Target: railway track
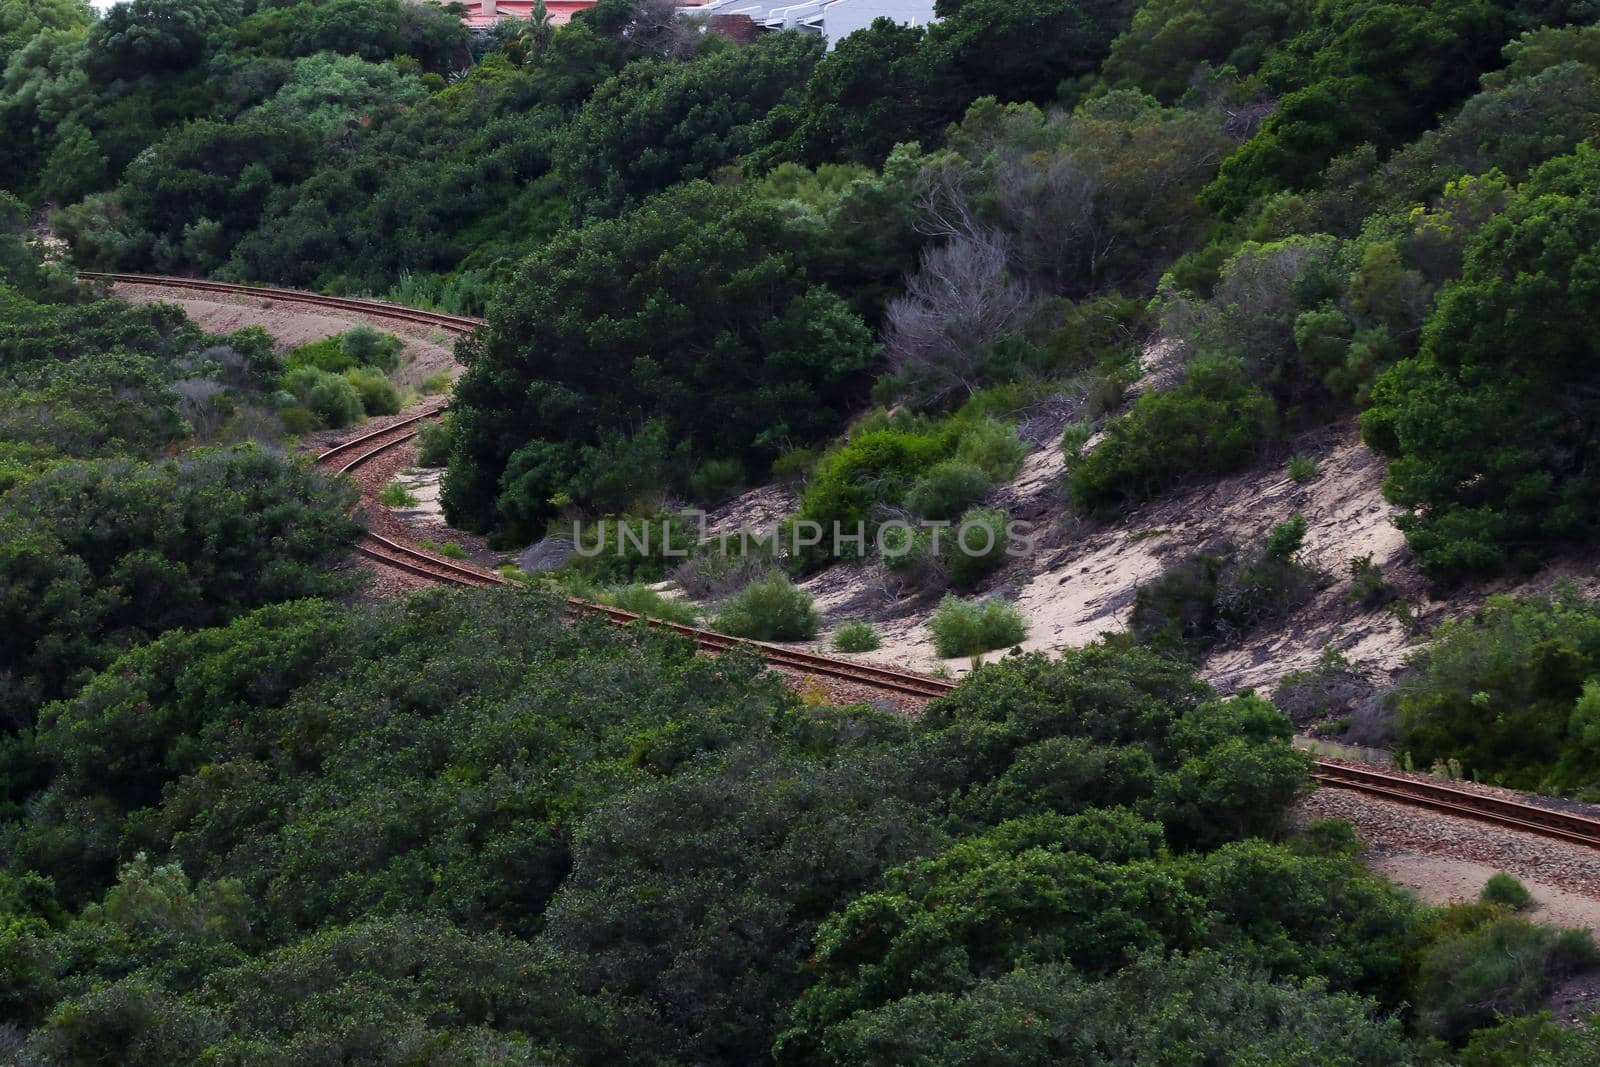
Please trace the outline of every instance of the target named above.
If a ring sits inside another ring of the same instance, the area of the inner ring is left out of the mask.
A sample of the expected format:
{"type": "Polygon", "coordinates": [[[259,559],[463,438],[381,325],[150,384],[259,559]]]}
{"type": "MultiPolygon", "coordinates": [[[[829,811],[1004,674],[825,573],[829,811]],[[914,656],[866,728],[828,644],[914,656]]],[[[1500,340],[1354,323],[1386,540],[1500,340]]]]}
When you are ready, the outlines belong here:
{"type": "MultiPolygon", "coordinates": [[[[1377,769],[1314,758],[1312,777],[1322,785],[1347,789],[1417,807],[1600,849],[1600,820],[1428,782],[1377,769]]],[[[770,643],[750,641],[694,627],[646,618],[624,610],[574,598],[567,605],[574,614],[598,615],[618,624],[640,623],[677,632],[707,650],[753,649],[774,666],[854,683],[903,696],[931,699],[951,692],[956,684],[948,680],[814,654],[770,643]]],[[[376,318],[424,324],[463,334],[484,323],[476,318],[412,309],[380,301],[326,296],[298,291],[165,276],[80,272],[80,278],[252,296],[360,313],[376,318]]],[[[429,580],[471,587],[513,584],[497,573],[429,553],[369,531],[358,545],[360,553],[379,563],[429,580]]],[[[442,405],[345,441],[319,454],[315,462],[334,473],[347,473],[417,436],[423,421],[440,416],[447,404],[442,405]]]]}
{"type": "Polygon", "coordinates": [[[1349,789],[1413,806],[1600,849],[1600,819],[1465,790],[1441,783],[1426,782],[1377,769],[1315,758],[1311,776],[1321,784],[1349,789]]]}
{"type": "Polygon", "coordinates": [[[144,285],[235,295],[244,295],[283,302],[309,305],[337,310],[352,311],[375,317],[433,326],[459,333],[468,333],[485,323],[483,319],[411,308],[376,299],[337,297],[290,289],[221,282],[185,277],[119,273],[80,272],[78,278],[85,280],[144,285]]]}
{"type": "MultiPolygon", "coordinates": [[[[953,682],[898,670],[827,657],[769,643],[749,641],[708,630],[646,618],[624,610],[571,597],[567,605],[574,614],[594,614],[623,625],[638,622],[679,633],[706,650],[755,649],[769,664],[810,674],[859,684],[904,696],[931,699],[954,689],[953,682]]],[[[497,573],[431,553],[368,531],[357,545],[362,556],[418,577],[451,584],[478,587],[512,584],[497,573]]],[[[439,406],[352,438],[319,453],[315,462],[331,473],[347,474],[418,435],[422,423],[441,414],[445,405],[439,406]]]]}

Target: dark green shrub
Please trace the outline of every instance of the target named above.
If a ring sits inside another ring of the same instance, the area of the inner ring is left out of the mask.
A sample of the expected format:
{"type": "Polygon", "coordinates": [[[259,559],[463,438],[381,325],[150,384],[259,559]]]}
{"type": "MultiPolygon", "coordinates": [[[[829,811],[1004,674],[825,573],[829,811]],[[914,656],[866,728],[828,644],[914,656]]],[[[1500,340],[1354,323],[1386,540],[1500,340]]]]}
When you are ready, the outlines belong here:
{"type": "MultiPolygon", "coordinates": [[[[908,589],[918,591],[944,588],[949,578],[946,555],[947,544],[941,544],[939,553],[934,550],[932,531],[901,522],[886,524],[880,528],[877,539],[880,550],[880,558],[885,570],[908,589]]],[[[948,529],[943,536],[947,542],[950,534],[948,529]]]]}
{"type": "Polygon", "coordinates": [[[1317,461],[1311,457],[1297,456],[1291,459],[1287,467],[1287,474],[1290,480],[1298,484],[1304,484],[1309,482],[1317,475],[1319,468],[1317,461]]]}
{"type": "Polygon", "coordinates": [[[1218,615],[1224,638],[1230,638],[1284,618],[1311,600],[1319,590],[1330,584],[1331,578],[1326,573],[1291,556],[1285,557],[1274,554],[1274,547],[1281,551],[1286,544],[1282,540],[1278,545],[1265,547],[1242,557],[1236,566],[1225,568],[1219,577],[1217,593],[1218,615]]]}
{"type": "Polygon", "coordinates": [[[1489,878],[1480,894],[1480,900],[1485,903],[1502,905],[1514,911],[1526,911],[1533,907],[1534,899],[1530,891],[1515,877],[1501,870],[1489,878]]]}
{"type": "Polygon", "coordinates": [[[1298,513],[1276,524],[1270,529],[1264,545],[1265,555],[1271,559],[1281,561],[1291,560],[1299,551],[1303,544],[1308,527],[1307,520],[1298,513]]]}
{"type": "Polygon", "coordinates": [[[1304,520],[1298,516],[1275,525],[1260,547],[1246,552],[1226,540],[1169,565],[1158,578],[1137,588],[1129,629],[1139,642],[1165,646],[1188,655],[1201,655],[1214,645],[1284,617],[1307,602],[1331,580],[1325,573],[1294,558],[1304,534],[1304,520]]]}
{"type": "Polygon", "coordinates": [[[1202,552],[1193,554],[1166,567],[1158,577],[1137,587],[1129,625],[1130,631],[1139,643],[1196,653],[1206,650],[1216,639],[1218,620],[1216,600],[1218,581],[1222,570],[1232,562],[1237,550],[1230,544],[1222,543],[1202,552]]]}
{"type": "Polygon", "coordinates": [[[277,413],[286,433],[292,436],[307,434],[315,431],[321,427],[321,421],[317,414],[308,408],[296,404],[292,406],[281,408],[277,413]]]}
{"type": "Polygon", "coordinates": [[[1412,662],[1410,674],[1398,689],[1399,746],[1423,766],[1454,759],[1479,781],[1565,795],[1592,793],[1600,775],[1600,681],[1600,611],[1570,587],[1550,597],[1521,599],[1493,596],[1475,616],[1442,624],[1412,662]]]}
{"type": "Polygon", "coordinates": [[[775,480],[790,487],[799,487],[809,480],[822,454],[815,449],[794,449],[785,452],[772,462],[771,472],[775,480]]]}
{"type": "Polygon", "coordinates": [[[930,624],[936,652],[942,658],[977,655],[992,650],[1018,645],[1027,638],[1028,626],[1019,611],[1001,600],[965,601],[948,595],[941,603],[930,624]]]}
{"type": "Polygon", "coordinates": [[[713,623],[715,630],[736,636],[765,641],[793,641],[808,640],[817,634],[821,621],[809,595],[794,586],[786,575],[774,573],[753,583],[721,605],[713,623]]]}
{"type": "Polygon", "coordinates": [[[979,502],[986,496],[992,487],[990,480],[978,466],[958,460],[947,460],[936,465],[914,483],[907,493],[904,502],[906,508],[914,514],[927,519],[946,520],[954,519],[970,506],[979,502]]]}
{"type": "Polygon", "coordinates": [[[1232,359],[1212,359],[1192,363],[1184,382],[1168,392],[1144,392],[1129,413],[1106,424],[1104,440],[1086,456],[1071,457],[1069,481],[1074,508],[1083,513],[1102,512],[1159,495],[1196,476],[1231,472],[1250,462],[1275,431],[1277,419],[1272,401],[1246,379],[1242,363],[1232,359]]]}
{"type": "Polygon", "coordinates": [[[881,638],[872,623],[865,621],[852,621],[842,625],[835,630],[833,637],[834,647],[839,651],[849,653],[861,653],[873,651],[881,646],[881,638]]]}
{"type": "Polygon", "coordinates": [[[447,464],[452,444],[451,426],[448,414],[440,419],[427,421],[422,424],[417,437],[418,459],[418,466],[437,468],[447,464]]]}
{"type": "Polygon", "coordinates": [[[480,334],[456,393],[456,441],[443,496],[452,523],[478,529],[505,525],[522,537],[538,531],[559,508],[560,494],[595,512],[634,507],[638,495],[619,505],[614,489],[644,490],[655,496],[682,491],[696,466],[708,458],[738,458],[750,471],[765,468],[788,443],[805,443],[835,431],[877,349],[873,333],[839,296],[812,280],[791,250],[783,214],[747,189],[691,181],[656,196],[626,216],[562,232],[522,260],[490,309],[491,327],[480,334]],[[668,450],[645,482],[609,442],[633,437],[654,422],[668,450]],[[634,485],[578,476],[591,469],[588,452],[606,452],[605,470],[634,476],[634,485]]]}
{"type": "Polygon", "coordinates": [[[1426,950],[1421,956],[1416,1003],[1419,1018],[1426,1031],[1454,1043],[1464,1040],[1474,1029],[1492,1024],[1500,1018],[1526,1014],[1537,1009],[1552,988],[1576,972],[1600,963],[1600,955],[1590,934],[1579,930],[1561,930],[1540,926],[1520,916],[1502,915],[1463,935],[1446,938],[1426,950]]]}
{"type": "Polygon", "coordinates": [[[1388,499],[1410,510],[1397,519],[1426,574],[1444,582],[1536,561],[1564,544],[1592,542],[1600,532],[1600,439],[1589,419],[1591,392],[1600,381],[1600,363],[1586,283],[1600,264],[1600,150],[1588,144],[1537,169],[1501,212],[1484,223],[1470,240],[1460,280],[1444,290],[1425,328],[1420,354],[1387,370],[1373,387],[1371,407],[1362,415],[1363,437],[1374,449],[1392,458],[1384,488],[1388,499]]]}
{"type": "Polygon", "coordinates": [[[746,482],[742,464],[732,459],[714,459],[702,463],[689,478],[689,490],[696,502],[711,505],[719,503],[736,494],[746,482]]]}
{"type": "Polygon", "coordinates": [[[945,534],[944,561],[952,582],[957,588],[968,588],[1005,565],[1009,543],[1009,514],[1003,510],[972,508],[962,515],[959,522],[945,534]]]}

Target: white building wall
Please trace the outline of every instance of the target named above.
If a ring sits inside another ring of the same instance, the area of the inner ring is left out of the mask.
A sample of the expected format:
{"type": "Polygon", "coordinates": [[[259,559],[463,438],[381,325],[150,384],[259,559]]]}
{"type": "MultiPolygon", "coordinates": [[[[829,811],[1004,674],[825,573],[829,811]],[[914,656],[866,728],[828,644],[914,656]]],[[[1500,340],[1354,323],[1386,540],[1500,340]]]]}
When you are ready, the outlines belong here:
{"type": "Polygon", "coordinates": [[[876,18],[885,17],[904,25],[926,25],[936,20],[933,0],[831,0],[821,10],[821,28],[831,50],[838,41],[856,30],[867,28],[876,18]]]}

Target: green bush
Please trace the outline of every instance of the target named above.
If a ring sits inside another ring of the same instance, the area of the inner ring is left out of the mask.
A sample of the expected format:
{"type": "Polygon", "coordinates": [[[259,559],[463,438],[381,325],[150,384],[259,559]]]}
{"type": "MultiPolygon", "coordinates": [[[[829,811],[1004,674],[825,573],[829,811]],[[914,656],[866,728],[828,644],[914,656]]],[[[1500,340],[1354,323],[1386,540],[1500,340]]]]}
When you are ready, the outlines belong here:
{"type": "Polygon", "coordinates": [[[1309,482],[1317,475],[1319,468],[1317,461],[1311,457],[1297,456],[1291,459],[1287,467],[1287,474],[1290,480],[1298,484],[1304,484],[1309,482]]]}
{"type": "Polygon", "coordinates": [[[1564,545],[1591,543],[1600,532],[1600,440],[1591,425],[1591,395],[1600,380],[1588,282],[1600,268],[1600,149],[1588,144],[1541,167],[1516,192],[1503,212],[1489,219],[1471,237],[1460,279],[1443,291],[1424,331],[1421,352],[1385,371],[1372,390],[1372,405],[1362,416],[1363,438],[1390,459],[1384,494],[1409,511],[1396,519],[1427,575],[1448,582],[1514,565],[1531,565],[1564,545]]]}
{"type": "Polygon", "coordinates": [[[446,415],[440,419],[423,422],[419,430],[417,441],[419,466],[434,468],[441,467],[447,463],[452,445],[450,417],[446,415]]]}
{"type": "Polygon", "coordinates": [[[1276,430],[1276,414],[1271,400],[1246,378],[1242,363],[1232,359],[1211,359],[1192,363],[1184,382],[1168,392],[1144,392],[1129,413],[1107,423],[1103,441],[1086,456],[1071,456],[1069,482],[1074,508],[1085,513],[1099,513],[1165,493],[1193,477],[1231,472],[1251,461],[1276,430]]]}
{"type": "Polygon", "coordinates": [[[464,560],[469,558],[469,554],[463,546],[456,542],[445,542],[441,543],[429,540],[423,540],[418,542],[419,547],[450,559],[464,560]]]}
{"type": "Polygon", "coordinates": [[[771,464],[771,473],[776,481],[792,487],[799,487],[809,480],[822,454],[815,449],[793,449],[783,453],[771,464]]]}
{"type": "Polygon", "coordinates": [[[401,408],[401,399],[396,387],[381,371],[367,368],[345,371],[345,378],[356,392],[365,413],[369,416],[397,414],[401,408]]]}
{"type": "Polygon", "coordinates": [[[936,651],[941,658],[978,655],[984,652],[1017,645],[1027,638],[1028,630],[1025,620],[1015,608],[1001,600],[965,601],[948,595],[941,603],[930,624],[936,651]]]}
{"type": "Polygon", "coordinates": [[[704,542],[696,547],[690,557],[673,570],[672,578],[688,596],[702,600],[719,601],[772,572],[778,566],[777,543],[769,538],[765,539],[747,531],[741,535],[704,542]]]}
{"type": "Polygon", "coordinates": [[[834,647],[839,651],[849,653],[861,653],[873,651],[881,646],[881,638],[872,623],[858,620],[846,623],[837,628],[833,636],[834,647]]]}
{"type": "Polygon", "coordinates": [[[292,350],[286,358],[286,369],[310,368],[330,373],[341,374],[360,365],[359,361],[352,358],[341,350],[337,337],[330,337],[302,345],[292,350]]]}
{"type": "Polygon", "coordinates": [[[1003,510],[974,508],[967,511],[953,529],[947,532],[944,558],[952,583],[959,588],[967,588],[1003,567],[1008,556],[1010,515],[1003,510]]]}
{"type": "Polygon", "coordinates": [[[1485,903],[1502,905],[1514,911],[1528,911],[1534,904],[1533,896],[1523,883],[1508,873],[1502,871],[1496,873],[1489,878],[1480,894],[1480,900],[1485,903]]]}
{"type": "Polygon", "coordinates": [[[1293,559],[1302,546],[1308,527],[1307,519],[1298,513],[1276,524],[1270,529],[1264,545],[1264,550],[1267,557],[1274,560],[1285,561],[1293,559]]]}
{"type": "Polygon", "coordinates": [[[1008,481],[1015,477],[1027,455],[1028,447],[1018,436],[1013,426],[994,417],[968,413],[970,409],[963,407],[959,437],[953,457],[957,461],[975,466],[992,482],[999,483],[1008,481]]]}
{"type": "Polygon", "coordinates": [[[709,505],[717,504],[735,495],[745,485],[745,476],[742,464],[735,459],[713,459],[702,463],[689,478],[689,490],[695,501],[709,505]]]}
{"type": "MultiPolygon", "coordinates": [[[[786,443],[813,441],[835,431],[876,351],[875,335],[838,295],[810,278],[792,250],[781,211],[744,188],[697,181],[675,186],[624,216],[567,230],[533,248],[490,308],[491,328],[481,333],[456,391],[456,442],[444,491],[445,511],[455,525],[478,529],[503,526],[519,536],[537,532],[558,509],[559,494],[597,512],[636,507],[637,495],[618,502],[615,490],[645,489],[654,497],[684,490],[690,473],[707,458],[737,458],[753,471],[770,465],[786,443]],[[644,483],[612,442],[636,436],[654,422],[667,449],[644,483]]],[[[629,83],[642,92],[656,74],[629,83]]]]}
{"type": "Polygon", "coordinates": [[[277,413],[286,433],[292,436],[308,434],[321,428],[322,422],[318,415],[307,407],[295,404],[281,409],[277,413]]]}
{"type": "Polygon", "coordinates": [[[904,500],[905,507],[914,514],[923,518],[939,520],[952,520],[970,506],[979,502],[986,496],[992,487],[990,480],[978,466],[958,460],[947,460],[936,465],[912,485],[904,500]]]}
{"type": "Polygon", "coordinates": [[[403,342],[396,336],[380,331],[369,325],[362,323],[351,327],[336,338],[338,350],[356,366],[373,366],[385,371],[392,371],[397,367],[399,353],[403,348],[403,342]]]}
{"type": "Polygon", "coordinates": [[[721,605],[713,623],[714,629],[731,635],[765,641],[792,641],[807,640],[815,636],[822,622],[808,594],[794,586],[786,575],[774,573],[753,583],[721,605]]]}
{"type": "Polygon", "coordinates": [[[1165,647],[1192,655],[1206,651],[1218,638],[1217,588],[1222,570],[1233,562],[1237,549],[1229,543],[1220,543],[1165,566],[1159,576],[1137,587],[1129,623],[1130,632],[1138,643],[1165,647]]]}
{"type": "Polygon", "coordinates": [[[1399,597],[1398,591],[1384,578],[1380,567],[1373,562],[1372,554],[1361,557],[1353,557],[1347,562],[1351,579],[1351,587],[1346,596],[1347,602],[1357,604],[1369,610],[1380,608],[1389,605],[1399,597]]]}
{"type": "Polygon", "coordinates": [[[379,501],[387,506],[397,508],[408,508],[415,507],[419,503],[418,498],[403,485],[398,482],[390,482],[379,492],[379,501]]]}
{"type": "MultiPolygon", "coordinates": [[[[936,420],[919,416],[877,414],[859,422],[846,442],[829,449],[821,458],[802,496],[795,518],[852,533],[859,523],[874,540],[880,521],[915,491],[920,505],[938,510],[949,519],[977,498],[977,470],[990,484],[1014,476],[1025,450],[1013,428],[985,416],[959,414],[936,420]]],[[[820,562],[824,557],[821,547],[801,561],[808,564],[820,562]]]]}
{"type": "Polygon", "coordinates": [[[325,427],[340,428],[360,421],[364,413],[361,398],[348,380],[342,376],[307,367],[289,370],[284,379],[284,387],[304,406],[316,414],[325,427]]]}
{"type": "MultiPolygon", "coordinates": [[[[893,575],[909,589],[920,590],[943,588],[949,577],[944,552],[935,552],[931,530],[903,524],[886,525],[879,530],[880,559],[886,571],[893,575]]],[[[941,544],[941,551],[948,546],[941,544]]],[[[948,541],[949,531],[944,536],[948,541]]]]}

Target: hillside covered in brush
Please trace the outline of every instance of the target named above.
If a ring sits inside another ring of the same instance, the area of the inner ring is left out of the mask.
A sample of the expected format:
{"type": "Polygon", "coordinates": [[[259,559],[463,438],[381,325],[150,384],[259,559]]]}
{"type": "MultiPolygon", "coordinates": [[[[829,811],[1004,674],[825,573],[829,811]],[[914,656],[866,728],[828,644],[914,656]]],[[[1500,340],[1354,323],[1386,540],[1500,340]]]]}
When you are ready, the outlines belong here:
{"type": "Polygon", "coordinates": [[[99,16],[82,0],[0,0],[0,1060],[22,1064],[950,1064],[987,1063],[1558,1064],[1600,1061],[1597,1032],[1540,1015],[1553,988],[1600,961],[1591,936],[1534,924],[1509,878],[1472,903],[1429,907],[1365,870],[1350,826],[1295,819],[1308,780],[1295,729],[1374,743],[1488,782],[1600,800],[1600,610],[1573,585],[1520,596],[1557,573],[1588,575],[1600,533],[1600,10],[1558,0],[943,0],[928,27],[880,21],[833,44],[785,31],[740,44],[661,0],[602,0],[559,29],[536,20],[473,36],[449,7],[389,0],[127,0],[99,16]],[[350,561],[355,491],[299,459],[296,446],[448,388],[450,417],[422,437],[421,461],[443,469],[442,516],[498,548],[562,563],[574,521],[614,520],[599,546],[504,590],[371,597],[350,561]],[[703,658],[671,634],[566,621],[559,596],[573,592],[758,638],[878,648],[860,591],[918,615],[938,659],[974,669],[918,716],[798,695],[745,654],[703,658]],[[74,278],[75,269],[173,273],[365,295],[487,318],[456,350],[460,377],[408,370],[407,341],[364,326],[291,346],[257,328],[209,334],[171,305],[129,306],[74,278]],[[1339,467],[1365,472],[1393,557],[1343,543],[1293,495],[1339,467]],[[1140,552],[1137,573],[1046,654],[1031,643],[1022,583],[1087,587],[1140,552]],[[1325,641],[1307,613],[1331,601],[1390,621],[1412,644],[1399,686],[1379,694],[1355,641],[1325,641]],[[698,539],[686,507],[777,523],[738,552],[698,539]],[[804,524],[864,531],[845,547],[785,539],[804,524]],[[1327,646],[1310,664],[1272,659],[1298,632],[1327,646]],[[654,526],[671,534],[637,551],[622,533],[654,526]]]}

